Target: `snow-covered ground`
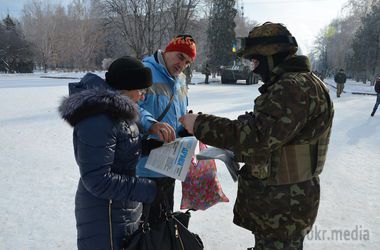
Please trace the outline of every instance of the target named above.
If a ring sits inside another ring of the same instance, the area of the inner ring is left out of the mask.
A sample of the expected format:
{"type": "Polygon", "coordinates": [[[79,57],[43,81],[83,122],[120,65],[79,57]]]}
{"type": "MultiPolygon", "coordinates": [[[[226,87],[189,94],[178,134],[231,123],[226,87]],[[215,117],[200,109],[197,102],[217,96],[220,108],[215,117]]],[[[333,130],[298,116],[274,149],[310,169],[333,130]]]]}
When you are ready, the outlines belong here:
{"type": "MultiPolygon", "coordinates": [[[[76,249],[76,234],[74,214],[74,196],[79,175],[73,156],[72,141],[72,129],[60,119],[57,113],[57,107],[61,97],[67,94],[67,83],[76,80],[64,79],[40,78],[42,76],[67,77],[80,78],[84,73],[40,73],[17,75],[0,75],[0,212],[0,250],[17,249],[76,249]]],[[[354,95],[349,92],[365,92],[374,93],[373,87],[349,81],[341,98],[336,98],[335,89],[331,87],[331,94],[336,110],[330,147],[325,169],[321,176],[321,200],[319,213],[313,231],[305,241],[305,249],[380,249],[380,190],[378,186],[380,175],[380,111],[373,117],[369,116],[375,101],[375,96],[367,95],[354,95]]],[[[218,175],[224,191],[230,199],[230,203],[220,203],[205,211],[193,212],[189,228],[200,235],[207,250],[232,250],[244,249],[254,245],[253,235],[248,231],[232,224],[233,208],[237,187],[224,166],[218,162],[218,175]]],[[[213,78],[210,85],[199,84],[189,85],[190,109],[197,111],[235,118],[246,110],[251,110],[260,85],[223,85],[213,78]]],[[[181,194],[181,185],[177,182],[175,206],[178,210],[181,194]]],[[[202,83],[204,76],[196,73],[192,83],[202,83]]],[[[328,83],[333,83],[332,79],[327,79],[328,83]]]]}

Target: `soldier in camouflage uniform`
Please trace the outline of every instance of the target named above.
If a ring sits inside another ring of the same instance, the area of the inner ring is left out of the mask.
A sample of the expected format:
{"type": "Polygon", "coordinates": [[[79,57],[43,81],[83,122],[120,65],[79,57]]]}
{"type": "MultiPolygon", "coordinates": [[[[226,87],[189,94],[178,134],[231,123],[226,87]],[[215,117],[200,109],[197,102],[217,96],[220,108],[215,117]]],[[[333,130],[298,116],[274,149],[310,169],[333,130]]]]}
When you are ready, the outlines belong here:
{"type": "Polygon", "coordinates": [[[345,74],[343,69],[340,69],[336,75],[334,77],[334,81],[335,81],[337,85],[336,87],[336,91],[337,97],[340,97],[341,93],[342,94],[346,80],[346,74],[345,74]]]}
{"type": "Polygon", "coordinates": [[[180,120],[188,131],[196,136],[200,141],[216,147],[228,149],[234,152],[236,161],[246,163],[239,171],[238,192],[234,210],[234,223],[251,231],[255,236],[255,249],[302,249],[304,238],[311,229],[317,215],[320,196],[319,174],[321,173],[325,160],[329,141],[333,115],[333,106],[327,89],[323,82],[311,72],[308,57],[295,55],[298,47],[295,39],[283,25],[267,22],[260,26],[253,28],[245,40],[245,45],[241,52],[244,57],[252,60],[255,67],[254,72],[260,75],[265,84],[260,87],[261,95],[256,98],[253,112],[242,115],[235,120],[204,114],[199,115],[191,114],[183,116],[180,120]]]}
{"type": "Polygon", "coordinates": [[[191,80],[193,75],[192,70],[192,64],[188,65],[183,71],[183,72],[186,78],[186,86],[188,87],[189,84],[191,84],[191,80]]]}

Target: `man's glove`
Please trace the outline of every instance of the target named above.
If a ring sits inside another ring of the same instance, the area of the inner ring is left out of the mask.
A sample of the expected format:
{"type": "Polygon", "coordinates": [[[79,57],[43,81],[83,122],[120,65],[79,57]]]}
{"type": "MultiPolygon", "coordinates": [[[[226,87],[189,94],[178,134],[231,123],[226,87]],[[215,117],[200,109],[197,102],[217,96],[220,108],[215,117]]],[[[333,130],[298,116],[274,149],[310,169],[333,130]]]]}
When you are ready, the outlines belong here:
{"type": "Polygon", "coordinates": [[[142,156],[146,156],[150,154],[150,151],[163,145],[165,143],[156,139],[151,138],[147,138],[149,139],[142,140],[142,156]]]}

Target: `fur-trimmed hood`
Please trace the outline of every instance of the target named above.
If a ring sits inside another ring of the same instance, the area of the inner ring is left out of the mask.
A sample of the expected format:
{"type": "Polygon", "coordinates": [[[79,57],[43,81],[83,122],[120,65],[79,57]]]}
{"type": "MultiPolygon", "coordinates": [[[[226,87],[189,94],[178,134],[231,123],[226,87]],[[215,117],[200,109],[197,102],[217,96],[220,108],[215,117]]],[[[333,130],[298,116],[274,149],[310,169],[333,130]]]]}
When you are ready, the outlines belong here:
{"type": "Polygon", "coordinates": [[[108,115],[111,117],[128,121],[137,121],[139,114],[137,104],[132,101],[129,97],[122,95],[117,91],[93,89],[89,89],[74,94],[64,98],[61,103],[58,109],[61,116],[64,120],[68,122],[71,126],[75,126],[79,122],[84,119],[95,115],[104,114],[108,115]]]}

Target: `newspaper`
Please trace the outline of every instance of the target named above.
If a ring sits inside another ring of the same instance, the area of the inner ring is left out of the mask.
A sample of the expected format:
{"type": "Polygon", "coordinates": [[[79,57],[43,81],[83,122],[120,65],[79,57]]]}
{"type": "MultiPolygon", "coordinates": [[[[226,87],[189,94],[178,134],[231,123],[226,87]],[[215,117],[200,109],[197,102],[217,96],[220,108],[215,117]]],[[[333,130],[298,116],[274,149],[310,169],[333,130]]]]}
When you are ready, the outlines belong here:
{"type": "Polygon", "coordinates": [[[146,168],[164,175],[183,181],[186,179],[187,174],[189,170],[191,159],[194,155],[195,150],[198,140],[194,137],[185,137],[176,139],[175,142],[167,143],[162,146],[152,150],[149,155],[146,165],[146,168]]]}
{"type": "Polygon", "coordinates": [[[234,159],[234,155],[231,151],[218,148],[214,147],[208,147],[208,148],[200,152],[196,155],[196,159],[198,160],[202,160],[217,159],[223,161],[226,166],[234,182],[238,181],[238,171],[240,166],[239,165],[234,159]]]}

